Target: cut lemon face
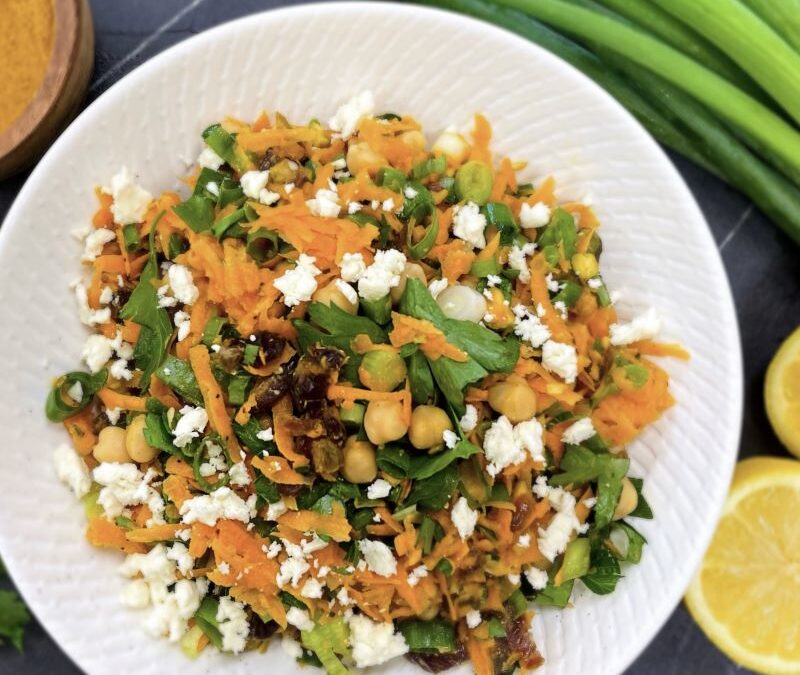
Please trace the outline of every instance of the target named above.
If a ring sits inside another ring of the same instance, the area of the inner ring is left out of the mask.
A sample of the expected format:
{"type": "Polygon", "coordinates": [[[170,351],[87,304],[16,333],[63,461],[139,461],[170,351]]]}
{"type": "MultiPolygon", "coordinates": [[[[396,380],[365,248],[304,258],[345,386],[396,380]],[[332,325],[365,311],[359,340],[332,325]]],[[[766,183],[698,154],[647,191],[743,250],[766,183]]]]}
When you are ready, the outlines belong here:
{"type": "Polygon", "coordinates": [[[800,518],[800,462],[788,459],[757,457],[740,462],[717,530],[700,568],[689,588],[685,599],[691,614],[709,638],[734,661],[762,673],[787,675],[800,673],[800,518]]]}
{"type": "Polygon", "coordinates": [[[800,327],[787,338],[773,358],[767,371],[765,383],[765,401],[767,414],[777,436],[787,449],[796,456],[800,458],[800,327]]]}

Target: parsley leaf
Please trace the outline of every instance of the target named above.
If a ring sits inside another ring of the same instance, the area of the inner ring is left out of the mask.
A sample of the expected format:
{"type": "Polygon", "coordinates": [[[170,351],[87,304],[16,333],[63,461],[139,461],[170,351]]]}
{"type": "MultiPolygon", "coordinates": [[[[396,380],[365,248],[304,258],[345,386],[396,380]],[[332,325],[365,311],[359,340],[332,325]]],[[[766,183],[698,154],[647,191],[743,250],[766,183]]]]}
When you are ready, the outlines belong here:
{"type": "Polygon", "coordinates": [[[603,595],[608,594],[614,591],[618,582],[621,578],[619,562],[608,550],[605,546],[600,546],[591,552],[591,566],[588,574],[584,575],[581,580],[590,590],[596,594],[603,595]]]}
{"type": "MultiPolygon", "coordinates": [[[[20,653],[23,648],[23,639],[24,629],[30,620],[30,616],[24,604],[16,592],[7,590],[0,590],[0,645],[4,642],[3,638],[7,639],[20,653]]],[[[0,559],[0,576],[6,576],[5,567],[0,559]]]]}

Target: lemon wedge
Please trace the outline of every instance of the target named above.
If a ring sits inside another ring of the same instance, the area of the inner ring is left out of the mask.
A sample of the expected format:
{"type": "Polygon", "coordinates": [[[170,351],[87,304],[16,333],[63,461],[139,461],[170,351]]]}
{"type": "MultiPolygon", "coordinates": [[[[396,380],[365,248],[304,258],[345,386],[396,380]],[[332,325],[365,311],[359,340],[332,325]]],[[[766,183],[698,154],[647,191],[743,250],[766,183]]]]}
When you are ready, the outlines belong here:
{"type": "Polygon", "coordinates": [[[698,572],[687,591],[686,602],[691,614],[709,638],[734,661],[762,673],[787,675],[800,673],[800,624],[798,612],[800,605],[800,494],[800,461],[769,457],[756,457],[739,462],[717,531],[698,572]]]}
{"type": "Polygon", "coordinates": [[[767,414],[776,434],[785,447],[795,456],[800,457],[800,328],[798,328],[783,343],[773,358],[767,371],[765,382],[765,401],[767,414]]]}

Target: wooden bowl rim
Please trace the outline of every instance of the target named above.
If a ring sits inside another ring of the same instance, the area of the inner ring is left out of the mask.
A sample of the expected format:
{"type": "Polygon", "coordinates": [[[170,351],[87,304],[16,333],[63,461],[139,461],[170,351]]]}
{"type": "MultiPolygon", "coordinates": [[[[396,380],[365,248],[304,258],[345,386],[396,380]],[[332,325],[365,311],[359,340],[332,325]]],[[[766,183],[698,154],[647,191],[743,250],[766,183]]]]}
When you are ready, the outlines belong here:
{"type": "Polygon", "coordinates": [[[4,131],[0,133],[0,159],[6,158],[33,133],[40,124],[52,111],[58,99],[62,95],[73,64],[79,51],[81,36],[81,8],[82,0],[52,0],[54,19],[54,38],[52,54],[44,77],[34,97],[28,104],[19,117],[4,131]]]}

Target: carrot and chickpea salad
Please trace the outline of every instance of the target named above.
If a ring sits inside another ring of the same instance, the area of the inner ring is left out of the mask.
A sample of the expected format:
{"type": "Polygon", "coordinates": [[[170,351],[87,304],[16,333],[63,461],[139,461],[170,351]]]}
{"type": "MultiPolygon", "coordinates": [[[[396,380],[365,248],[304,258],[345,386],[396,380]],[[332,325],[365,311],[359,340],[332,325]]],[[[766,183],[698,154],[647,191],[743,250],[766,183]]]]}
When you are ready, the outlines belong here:
{"type": "Polygon", "coordinates": [[[252,125],[229,118],[208,128],[186,200],[170,191],[153,198],[124,168],[97,195],[101,205],[84,237],[87,279],[74,285],[81,320],[94,330],[81,354],[89,370],[69,373],[56,381],[45,406],[49,419],[64,423],[72,442],[56,449],[56,472],[85,503],[90,544],[125,552],[123,604],[141,611],[146,631],[178,642],[193,657],[209,646],[231,653],[262,648],[278,634],[289,654],[337,675],[404,655],[432,673],[469,659],[478,675],[533,669],[543,661],[530,636],[531,602],[565,608],[577,579],[597,594],[614,591],[624,563],[639,562],[644,540],[627,519],[652,517],[638,479],[629,477],[625,445],[672,404],[666,373],[647,356],[686,356],[678,347],[652,342],[660,323],[652,309],[629,322],[620,322],[598,268],[601,246],[596,215],[585,204],[556,202],[553,179],[521,185],[515,175],[525,165],[491,156],[489,122],[477,114],[471,136],[448,128],[430,148],[413,117],[375,113],[368,91],[345,103],[329,122],[294,126],[281,115],[262,114],[252,125]]]}

